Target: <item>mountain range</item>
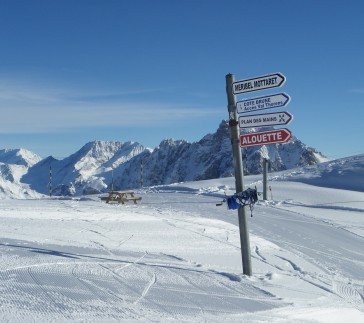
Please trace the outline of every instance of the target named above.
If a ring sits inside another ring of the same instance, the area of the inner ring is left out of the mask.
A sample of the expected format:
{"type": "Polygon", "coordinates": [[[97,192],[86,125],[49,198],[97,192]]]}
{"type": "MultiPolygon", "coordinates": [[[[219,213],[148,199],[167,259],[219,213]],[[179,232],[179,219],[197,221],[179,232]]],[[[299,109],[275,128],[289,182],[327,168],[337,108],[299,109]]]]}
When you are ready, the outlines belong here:
{"type": "MultiPolygon", "coordinates": [[[[190,143],[184,140],[165,139],[153,150],[135,142],[95,141],[87,143],[79,150],[70,156],[60,160],[56,159],[51,156],[43,159],[26,149],[14,149],[0,150],[0,198],[17,198],[36,197],[40,194],[49,194],[61,196],[92,194],[103,192],[113,189],[123,189],[209,179],[232,176],[233,172],[232,155],[228,122],[223,120],[215,133],[207,135],[197,142],[190,143]]],[[[244,169],[247,174],[261,174],[263,158],[269,157],[269,171],[278,171],[303,166],[314,165],[329,160],[315,149],[308,147],[294,136],[290,143],[251,147],[242,150],[244,169]]],[[[262,130],[253,128],[248,132],[262,130]]]]}

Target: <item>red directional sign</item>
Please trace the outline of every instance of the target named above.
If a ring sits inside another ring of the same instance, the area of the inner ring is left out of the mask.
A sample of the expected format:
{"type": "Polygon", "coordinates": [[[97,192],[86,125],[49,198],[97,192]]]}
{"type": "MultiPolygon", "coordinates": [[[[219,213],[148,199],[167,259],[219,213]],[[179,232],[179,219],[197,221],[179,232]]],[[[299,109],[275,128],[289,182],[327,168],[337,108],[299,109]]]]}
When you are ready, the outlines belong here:
{"type": "Polygon", "coordinates": [[[246,134],[240,136],[240,147],[246,147],[258,145],[263,145],[277,143],[287,143],[291,140],[292,136],[292,134],[288,129],[284,128],[282,129],[262,132],[258,132],[246,134]]]}

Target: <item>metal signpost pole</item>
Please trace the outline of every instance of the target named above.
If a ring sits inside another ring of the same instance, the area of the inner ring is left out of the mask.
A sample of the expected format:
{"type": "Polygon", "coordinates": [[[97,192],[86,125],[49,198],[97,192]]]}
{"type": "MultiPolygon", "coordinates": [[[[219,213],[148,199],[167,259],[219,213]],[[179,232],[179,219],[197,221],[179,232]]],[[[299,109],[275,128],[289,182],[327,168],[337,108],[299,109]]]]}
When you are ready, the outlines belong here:
{"type": "Polygon", "coordinates": [[[112,180],[111,191],[114,191],[114,166],[112,166],[112,180]]]}
{"type": "Polygon", "coordinates": [[[268,198],[267,199],[268,193],[268,160],[267,158],[263,158],[263,200],[265,200],[265,202],[268,198]]]}
{"type": "MultiPolygon", "coordinates": [[[[228,103],[230,133],[233,153],[233,161],[235,173],[236,194],[244,191],[244,184],[242,162],[242,156],[240,144],[240,133],[237,112],[235,95],[233,93],[234,75],[228,74],[226,77],[226,88],[228,103]]],[[[251,276],[252,272],[250,248],[249,234],[247,225],[247,221],[244,207],[238,209],[239,228],[240,236],[241,249],[243,272],[246,275],[251,276]]]]}
{"type": "Polygon", "coordinates": [[[140,169],[140,183],[142,189],[144,185],[143,170],[143,160],[141,160],[140,169]]]}
{"type": "Polygon", "coordinates": [[[49,173],[49,196],[52,197],[52,169],[50,164],[49,173]]]}

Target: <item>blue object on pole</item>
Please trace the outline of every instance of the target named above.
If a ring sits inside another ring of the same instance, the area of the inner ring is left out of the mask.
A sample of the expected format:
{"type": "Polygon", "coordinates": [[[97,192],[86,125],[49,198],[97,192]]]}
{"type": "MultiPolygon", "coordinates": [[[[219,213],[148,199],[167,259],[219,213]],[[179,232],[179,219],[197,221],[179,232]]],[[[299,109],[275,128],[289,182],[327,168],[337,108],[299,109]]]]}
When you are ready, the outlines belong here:
{"type": "Polygon", "coordinates": [[[241,208],[242,208],[247,205],[249,205],[252,212],[252,210],[254,205],[258,200],[258,193],[256,189],[254,189],[248,188],[248,189],[242,192],[236,193],[233,195],[226,198],[228,209],[235,210],[241,208]]]}

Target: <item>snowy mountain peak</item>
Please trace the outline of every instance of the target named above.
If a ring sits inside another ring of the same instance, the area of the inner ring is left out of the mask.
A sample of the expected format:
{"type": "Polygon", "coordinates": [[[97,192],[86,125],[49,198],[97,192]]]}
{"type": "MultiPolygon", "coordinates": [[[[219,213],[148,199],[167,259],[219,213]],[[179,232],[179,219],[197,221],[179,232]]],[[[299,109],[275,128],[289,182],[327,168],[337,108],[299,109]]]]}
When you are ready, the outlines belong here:
{"type": "MultiPolygon", "coordinates": [[[[79,150],[65,159],[59,160],[49,157],[37,163],[41,158],[28,158],[28,165],[34,165],[25,171],[20,181],[29,185],[38,192],[48,194],[50,186],[50,166],[52,170],[52,186],[54,195],[97,193],[108,190],[112,182],[115,189],[137,188],[142,185],[147,186],[225,177],[232,176],[234,172],[233,167],[229,124],[223,120],[216,131],[203,137],[200,141],[191,143],[184,140],[167,139],[162,141],[158,147],[153,150],[146,148],[137,142],[105,141],[93,141],[86,144],[79,150]]],[[[324,156],[312,148],[308,147],[295,137],[286,145],[275,144],[267,146],[255,146],[242,150],[244,170],[247,174],[258,174],[262,172],[263,158],[269,158],[269,172],[316,164],[326,160],[324,156]]],[[[0,155],[0,162],[17,161],[10,156],[17,156],[13,150],[11,153],[3,151],[0,155]]],[[[10,179],[13,171],[3,167],[6,178],[10,179]]],[[[24,151],[19,152],[25,161],[25,156],[32,156],[24,151]]],[[[253,131],[262,131],[258,128],[253,131]]],[[[19,178],[18,175],[12,178],[19,178]]]]}
{"type": "Polygon", "coordinates": [[[170,138],[171,139],[166,139],[162,140],[158,147],[156,147],[156,150],[164,149],[169,147],[173,147],[188,143],[186,140],[177,140],[170,138]]]}
{"type": "Polygon", "coordinates": [[[22,165],[28,167],[30,167],[37,163],[41,160],[41,157],[30,151],[26,149],[21,148],[19,149],[1,149],[0,152],[0,162],[8,164],[22,165]]]}
{"type": "Polygon", "coordinates": [[[21,179],[24,174],[26,174],[29,168],[41,160],[39,156],[25,149],[2,149],[0,152],[0,199],[17,198],[21,198],[40,197],[39,194],[30,189],[28,185],[21,183],[21,179]]]}
{"type": "Polygon", "coordinates": [[[51,157],[44,160],[30,168],[27,174],[23,176],[22,181],[31,185],[31,187],[37,191],[45,194],[49,192],[49,167],[52,166],[52,185],[54,189],[54,195],[59,194],[63,195],[68,194],[82,194],[85,192],[97,192],[106,189],[108,184],[111,170],[121,165],[147,149],[138,143],[134,142],[102,141],[93,141],[86,144],[77,152],[62,160],[57,160],[51,157]]]}

